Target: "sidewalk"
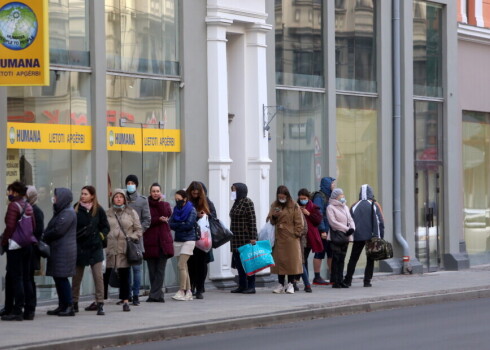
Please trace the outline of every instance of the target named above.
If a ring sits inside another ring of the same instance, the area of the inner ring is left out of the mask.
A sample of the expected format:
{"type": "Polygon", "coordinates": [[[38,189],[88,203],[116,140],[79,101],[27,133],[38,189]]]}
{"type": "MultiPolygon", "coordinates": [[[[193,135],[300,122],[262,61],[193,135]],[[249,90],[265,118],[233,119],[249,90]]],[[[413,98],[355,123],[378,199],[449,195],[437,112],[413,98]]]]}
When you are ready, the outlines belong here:
{"type": "Polygon", "coordinates": [[[132,306],[129,313],[122,312],[122,307],[115,305],[117,300],[109,300],[105,305],[106,316],[96,316],[94,312],[87,312],[82,309],[90,303],[81,303],[80,313],[73,317],[46,316],[47,307],[39,307],[34,321],[12,322],[0,322],[0,349],[91,349],[137,342],[166,339],[243,328],[255,327],[276,323],[401,307],[428,304],[447,301],[490,297],[490,264],[456,272],[441,272],[419,275],[374,275],[372,288],[363,288],[362,279],[355,278],[350,289],[333,289],[329,286],[313,286],[313,293],[306,293],[301,290],[293,295],[284,294],[278,295],[272,293],[272,288],[258,288],[255,295],[232,294],[227,290],[207,290],[203,299],[186,302],[173,301],[170,294],[166,294],[166,303],[146,303],[143,296],[141,306],[136,307],[132,306]]]}

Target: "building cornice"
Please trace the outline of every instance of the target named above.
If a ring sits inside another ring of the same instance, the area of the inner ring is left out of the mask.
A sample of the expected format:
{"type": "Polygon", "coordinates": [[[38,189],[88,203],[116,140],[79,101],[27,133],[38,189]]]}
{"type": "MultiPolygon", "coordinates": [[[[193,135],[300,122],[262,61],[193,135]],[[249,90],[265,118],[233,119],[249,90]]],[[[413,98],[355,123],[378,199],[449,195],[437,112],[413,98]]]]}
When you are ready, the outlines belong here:
{"type": "Polygon", "coordinates": [[[208,16],[216,16],[225,17],[242,20],[245,19],[249,19],[250,22],[264,21],[264,23],[268,16],[268,13],[249,11],[233,8],[224,7],[211,5],[207,5],[207,12],[208,16]],[[252,21],[251,19],[256,19],[252,21]]]}
{"type": "Polygon", "coordinates": [[[488,28],[479,27],[460,23],[458,23],[458,39],[460,40],[472,42],[481,44],[486,45],[490,45],[490,29],[488,28]]]}

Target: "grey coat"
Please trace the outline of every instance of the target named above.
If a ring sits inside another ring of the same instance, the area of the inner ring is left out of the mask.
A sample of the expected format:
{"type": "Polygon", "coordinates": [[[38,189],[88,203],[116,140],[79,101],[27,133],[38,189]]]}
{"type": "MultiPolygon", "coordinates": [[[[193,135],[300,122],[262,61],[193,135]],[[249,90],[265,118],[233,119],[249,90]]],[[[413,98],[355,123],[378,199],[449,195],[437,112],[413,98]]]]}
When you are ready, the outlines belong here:
{"type": "Polygon", "coordinates": [[[373,236],[384,238],[384,218],[380,207],[374,200],[374,196],[372,188],[368,185],[362,185],[359,196],[359,201],[354,204],[351,209],[351,214],[355,223],[354,241],[367,241],[373,236]]]}
{"type": "Polygon", "coordinates": [[[137,191],[131,194],[126,192],[127,203],[131,208],[135,210],[139,217],[143,232],[144,232],[150,227],[151,221],[151,216],[148,202],[147,197],[140,195],[137,191]]]}
{"type": "Polygon", "coordinates": [[[77,217],[75,212],[71,205],[73,198],[72,192],[66,188],[56,188],[54,192],[57,200],[53,206],[54,214],[43,234],[43,240],[50,245],[51,250],[51,254],[47,261],[46,275],[54,277],[71,277],[75,275],[77,252],[76,237],[77,217]]]}

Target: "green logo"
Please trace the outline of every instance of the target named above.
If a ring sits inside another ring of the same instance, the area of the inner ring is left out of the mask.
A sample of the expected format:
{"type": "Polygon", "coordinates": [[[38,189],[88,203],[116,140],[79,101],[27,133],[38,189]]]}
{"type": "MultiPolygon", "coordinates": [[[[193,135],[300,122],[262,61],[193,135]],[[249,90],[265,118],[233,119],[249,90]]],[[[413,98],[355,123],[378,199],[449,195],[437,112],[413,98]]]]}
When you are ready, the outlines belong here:
{"type": "Polygon", "coordinates": [[[114,144],[114,132],[112,131],[110,131],[109,136],[109,145],[112,147],[114,144]]]}
{"type": "Polygon", "coordinates": [[[14,144],[15,142],[15,138],[16,134],[15,129],[14,127],[11,127],[9,131],[9,139],[11,144],[14,144]]]}
{"type": "Polygon", "coordinates": [[[32,44],[37,36],[38,28],[38,22],[35,14],[30,7],[20,2],[9,2],[0,9],[0,43],[7,48],[11,50],[23,50],[32,44]]]}

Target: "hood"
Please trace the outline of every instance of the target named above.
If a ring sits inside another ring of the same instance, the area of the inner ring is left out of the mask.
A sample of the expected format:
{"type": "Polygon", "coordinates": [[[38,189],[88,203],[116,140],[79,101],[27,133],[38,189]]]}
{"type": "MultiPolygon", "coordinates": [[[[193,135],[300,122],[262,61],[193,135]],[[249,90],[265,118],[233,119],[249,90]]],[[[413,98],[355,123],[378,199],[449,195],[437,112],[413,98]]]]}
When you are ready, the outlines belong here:
{"type": "Polygon", "coordinates": [[[38,193],[35,187],[31,185],[27,186],[27,191],[26,196],[29,203],[29,204],[33,205],[36,204],[38,197],[38,193]]]}
{"type": "Polygon", "coordinates": [[[320,184],[320,190],[324,193],[325,193],[328,198],[330,198],[332,190],[331,191],[331,186],[332,184],[335,180],[335,178],[331,177],[323,177],[320,184]]]}
{"type": "MultiPolygon", "coordinates": [[[[111,199],[111,206],[113,203],[113,201],[116,194],[122,194],[124,198],[124,204],[127,205],[126,193],[125,190],[119,188],[114,190],[111,199]]],[[[134,195],[136,193],[135,191],[134,195]]]]}
{"type": "Polygon", "coordinates": [[[372,189],[370,185],[366,184],[365,184],[361,186],[359,196],[359,200],[373,200],[374,198],[374,194],[372,189]]]}
{"type": "Polygon", "coordinates": [[[73,195],[70,189],[66,188],[55,188],[54,193],[54,194],[56,198],[56,203],[53,204],[54,212],[56,213],[70,206],[73,200],[73,195]]]}
{"type": "Polygon", "coordinates": [[[207,196],[208,192],[206,187],[203,182],[198,182],[202,185],[203,189],[203,190],[206,196],[207,196]]]}
{"type": "Polygon", "coordinates": [[[237,193],[236,200],[239,200],[244,198],[247,197],[248,191],[248,189],[246,185],[242,183],[234,183],[233,185],[236,189],[236,195],[237,193]]]}

